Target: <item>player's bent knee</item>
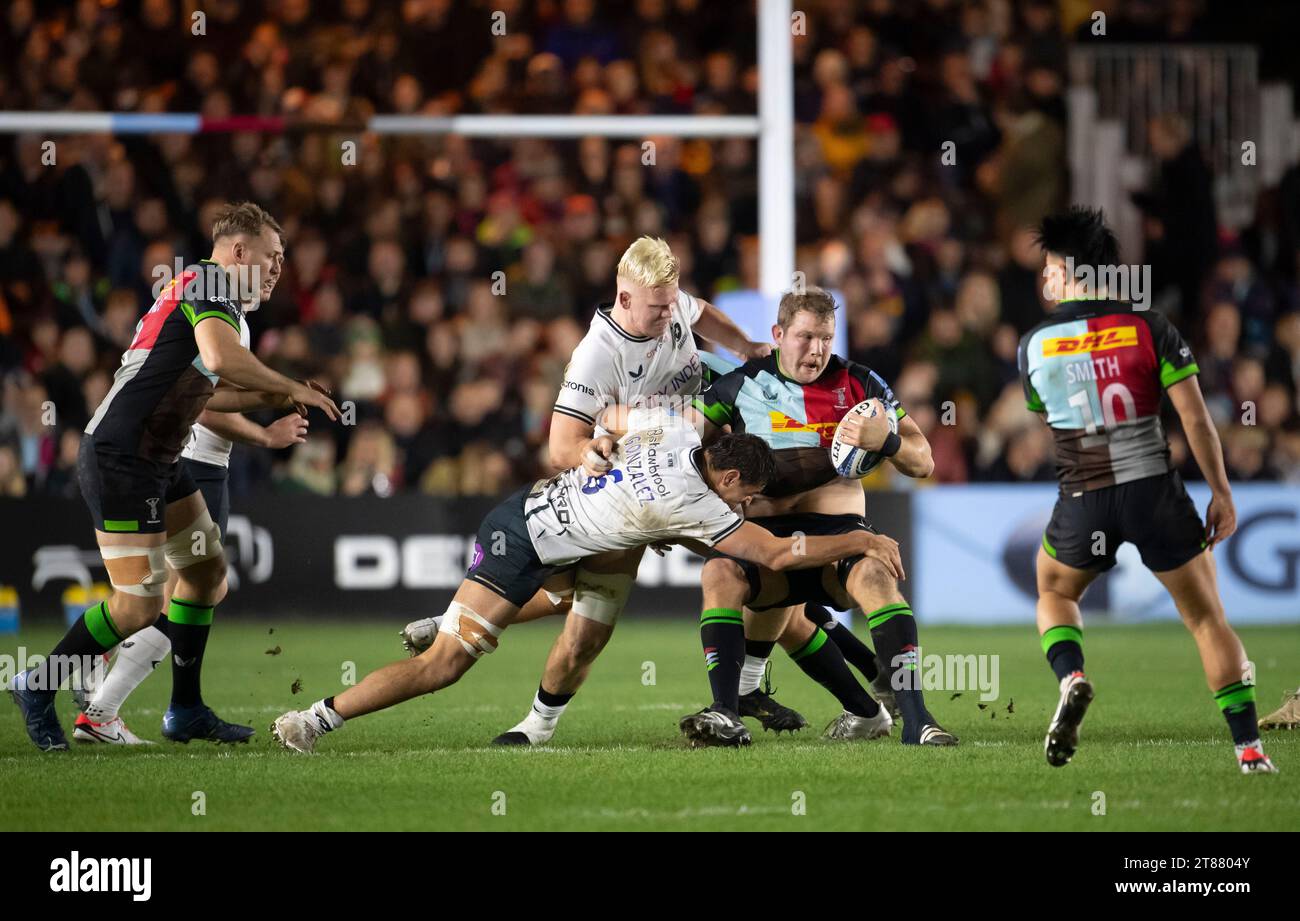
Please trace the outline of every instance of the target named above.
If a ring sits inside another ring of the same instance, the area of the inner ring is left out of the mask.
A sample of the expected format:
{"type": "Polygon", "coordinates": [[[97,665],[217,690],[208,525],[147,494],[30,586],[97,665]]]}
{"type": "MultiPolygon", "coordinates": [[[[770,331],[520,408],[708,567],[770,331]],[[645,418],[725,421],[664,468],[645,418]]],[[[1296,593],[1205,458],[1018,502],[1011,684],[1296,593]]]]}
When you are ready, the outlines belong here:
{"type": "Polygon", "coordinates": [[[580,570],[576,581],[571,611],[578,616],[612,628],[625,605],[634,584],[634,576],[626,573],[594,573],[580,570]]]}
{"type": "Polygon", "coordinates": [[[713,592],[733,590],[744,592],[748,590],[749,584],[745,574],[740,565],[733,560],[720,557],[708,560],[702,569],[701,580],[702,586],[706,592],[713,592]]]}
{"type": "Polygon", "coordinates": [[[412,661],[420,668],[419,680],[422,693],[432,693],[456,683],[476,662],[478,658],[467,653],[461,644],[449,638],[440,642],[436,642],[412,661]]]}
{"type": "Polygon", "coordinates": [[[158,616],[167,583],[167,568],[163,545],[151,547],[131,546],[112,546],[100,548],[114,593],[108,604],[120,629],[132,632],[158,616]]]}
{"type": "Polygon", "coordinates": [[[167,565],[176,570],[188,591],[202,596],[199,600],[214,605],[224,599],[227,590],[226,569],[219,528],[205,508],[188,527],[181,529],[167,540],[163,547],[167,565]]]}
{"type": "MultiPolygon", "coordinates": [[[[452,600],[443,619],[439,632],[447,634],[473,661],[496,650],[503,628],[493,624],[462,603],[452,600]]],[[[431,650],[438,647],[436,642],[431,650]]]]}
{"type": "Polygon", "coordinates": [[[887,568],[884,563],[870,557],[865,557],[854,565],[850,573],[848,581],[851,592],[855,595],[860,592],[883,591],[896,588],[897,581],[892,571],[887,568]]]}

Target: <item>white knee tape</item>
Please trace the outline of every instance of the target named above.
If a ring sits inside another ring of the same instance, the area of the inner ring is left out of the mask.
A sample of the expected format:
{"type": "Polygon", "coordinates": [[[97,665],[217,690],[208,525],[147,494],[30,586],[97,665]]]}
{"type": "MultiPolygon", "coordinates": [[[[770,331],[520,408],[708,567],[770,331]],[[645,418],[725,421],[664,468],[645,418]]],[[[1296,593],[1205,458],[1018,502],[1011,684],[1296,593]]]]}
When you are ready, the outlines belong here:
{"type": "Polygon", "coordinates": [[[114,581],[111,568],[109,571],[110,582],[115,589],[127,594],[139,597],[162,597],[165,593],[167,577],[166,561],[163,545],[151,547],[129,546],[100,547],[101,556],[105,561],[135,557],[148,557],[149,573],[144,579],[137,583],[125,584],[114,581]]]}
{"type": "Polygon", "coordinates": [[[608,626],[613,626],[624,607],[635,580],[634,576],[626,573],[591,573],[579,568],[576,579],[572,612],[578,615],[608,626]]]}
{"type": "Polygon", "coordinates": [[[495,650],[503,628],[492,624],[463,604],[453,601],[444,616],[438,632],[448,634],[458,640],[464,650],[476,659],[495,650]]]}
{"type": "Polygon", "coordinates": [[[164,544],[166,563],[178,571],[216,557],[220,555],[222,550],[220,529],[212,519],[208,511],[204,510],[189,527],[181,529],[164,544]]]}

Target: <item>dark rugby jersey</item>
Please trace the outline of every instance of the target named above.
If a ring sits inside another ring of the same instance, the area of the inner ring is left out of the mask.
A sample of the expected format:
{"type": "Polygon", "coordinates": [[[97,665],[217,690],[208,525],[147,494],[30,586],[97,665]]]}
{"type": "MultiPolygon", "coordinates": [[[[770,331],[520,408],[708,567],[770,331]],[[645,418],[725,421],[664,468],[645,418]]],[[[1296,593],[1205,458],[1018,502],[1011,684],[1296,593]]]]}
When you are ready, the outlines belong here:
{"type": "Polygon", "coordinates": [[[779,476],[763,491],[767,497],[780,498],[818,487],[836,478],[829,451],[836,428],[847,412],[865,399],[878,398],[901,419],[906,414],[886,382],[873,370],[833,355],[822,373],[813,383],[801,384],[780,371],[778,350],[768,357],[753,359],[716,380],[693,401],[693,406],[715,424],[760,436],[774,449],[779,476]]]}
{"type": "Polygon", "coordinates": [[[122,452],[148,460],[171,464],[177,460],[192,426],[215,389],[218,377],[203,366],[194,332],[197,323],[211,319],[230,323],[238,333],[242,311],[228,296],[228,278],[218,264],[204,259],[199,270],[190,269],[171,282],[137,325],[133,340],[123,356],[112,387],[85,430],[98,443],[108,444],[122,452]]]}
{"type": "Polygon", "coordinates": [[[1082,300],[1062,303],[1057,312],[1028,332],[1020,341],[1018,363],[1029,409],[1043,413],[1055,437],[1056,469],[1062,492],[1078,493],[1165,473],[1170,469],[1168,444],[1158,415],[1165,388],[1199,372],[1190,348],[1168,320],[1156,312],[1136,309],[1130,304],[1107,300],[1082,300]]]}

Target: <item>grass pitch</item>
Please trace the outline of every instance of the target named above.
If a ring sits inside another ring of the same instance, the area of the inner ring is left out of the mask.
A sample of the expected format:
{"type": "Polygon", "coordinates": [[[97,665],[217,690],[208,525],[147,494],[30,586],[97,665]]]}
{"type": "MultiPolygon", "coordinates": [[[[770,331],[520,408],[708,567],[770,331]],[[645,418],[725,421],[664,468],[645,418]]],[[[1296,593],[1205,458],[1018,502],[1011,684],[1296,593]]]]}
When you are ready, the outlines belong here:
{"type": "MultiPolygon", "coordinates": [[[[1054,770],[1043,761],[1042,740],[1058,694],[1032,628],[921,628],[925,654],[998,654],[1001,697],[981,710],[977,692],[928,691],[931,709],[963,742],[955,749],[903,748],[894,738],[866,743],[832,743],[818,736],[839,707],[778,651],[773,659],[777,698],[803,712],[812,725],[795,736],[759,732],[749,750],[688,749],[676,731],[676,718],[708,702],[697,629],[688,620],[654,623],[628,618],[569,709],[553,744],[537,751],[490,747],[487,742],[525,714],[560,622],[552,619],[511,628],[498,652],[483,660],[455,687],[351,723],[323,740],[315,758],[280,751],[266,729],[276,714],[338,691],[350,662],[358,676],[400,655],[397,623],[323,624],[289,620],[274,626],[218,621],[205,664],[205,698],[226,718],[255,725],[258,733],[249,745],[172,744],[133,748],[76,745],[68,753],[41,755],[29,744],[10,700],[0,702],[0,829],[337,830],[1293,830],[1300,826],[1300,732],[1264,734],[1280,776],[1239,776],[1223,720],[1210,700],[1191,638],[1177,625],[1089,628],[1084,635],[1089,674],[1099,689],[1074,764],[1054,770]]],[[[1258,668],[1261,716],[1300,678],[1300,631],[1293,626],[1240,630],[1258,668]]],[[[123,715],[137,734],[157,740],[171,678],[163,665],[128,703],[123,715]]],[[[0,653],[47,651],[58,636],[49,628],[4,638],[0,653]]],[[[70,738],[74,711],[66,692],[59,709],[70,738]]]]}

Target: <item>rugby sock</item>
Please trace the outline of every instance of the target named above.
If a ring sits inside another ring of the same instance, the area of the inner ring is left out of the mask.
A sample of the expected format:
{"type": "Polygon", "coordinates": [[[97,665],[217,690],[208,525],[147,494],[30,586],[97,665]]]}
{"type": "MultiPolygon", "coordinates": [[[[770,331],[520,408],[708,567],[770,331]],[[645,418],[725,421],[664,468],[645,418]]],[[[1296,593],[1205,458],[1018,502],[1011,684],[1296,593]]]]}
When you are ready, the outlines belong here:
{"type": "Polygon", "coordinates": [[[829,639],[837,645],[846,660],[860,671],[868,682],[875,680],[879,673],[875,658],[875,653],[854,634],[852,630],[838,623],[825,607],[820,605],[806,604],[804,613],[807,618],[817,624],[826,632],[829,639]]]}
{"type": "Polygon", "coordinates": [[[879,705],[855,679],[838,647],[829,641],[826,632],[819,627],[804,645],[790,653],[790,657],[803,671],[828,690],[848,712],[861,717],[875,717],[879,712],[879,705]]]}
{"type": "Polygon", "coordinates": [[[725,608],[710,608],[702,612],[700,623],[701,638],[706,664],[706,670],[712,691],[714,705],[725,707],[733,713],[739,710],[739,683],[742,664],[745,654],[745,644],[743,618],[741,610],[725,608]]]}
{"type": "Polygon", "coordinates": [[[345,719],[334,710],[334,696],[320,700],[312,705],[305,713],[312,721],[317,732],[322,734],[341,727],[344,723],[345,719]]]}
{"type": "Polygon", "coordinates": [[[873,639],[879,652],[880,662],[895,691],[895,700],[903,720],[903,730],[901,740],[904,744],[919,744],[922,727],[937,722],[926,708],[920,684],[917,658],[918,634],[913,613],[907,603],[900,602],[887,605],[867,615],[873,639]],[[896,680],[896,673],[899,669],[911,673],[902,680],[896,680]]]}
{"type": "Polygon", "coordinates": [[[86,610],[69,629],[43,663],[27,671],[26,689],[53,694],[78,667],[84,675],[94,670],[91,666],[81,667],[83,663],[90,663],[93,657],[101,655],[119,643],[124,637],[113,621],[106,602],[100,602],[86,610]]]}
{"type": "Polygon", "coordinates": [[[1257,720],[1255,686],[1238,680],[1215,692],[1214,698],[1227,721],[1234,743],[1238,745],[1245,745],[1260,740],[1257,720]]]}
{"type": "Polygon", "coordinates": [[[739,688],[740,696],[756,691],[760,686],[766,665],[771,652],[775,645],[775,641],[745,640],[745,656],[740,675],[739,688]]]}
{"type": "Polygon", "coordinates": [[[559,694],[548,692],[540,684],[532,705],[524,720],[512,728],[509,732],[520,732],[527,736],[532,744],[539,744],[549,741],[555,732],[559,719],[574,695],[573,693],[559,694]]]}
{"type": "Polygon", "coordinates": [[[170,648],[170,641],[165,631],[167,623],[166,615],[160,615],[156,623],[137,632],[122,642],[111,670],[95,693],[85,711],[87,717],[98,724],[115,718],[126,699],[152,672],[159,663],[166,659],[170,648]]]}
{"type": "Polygon", "coordinates": [[[532,711],[545,720],[552,722],[557,721],[561,716],[574,695],[573,693],[559,694],[548,692],[540,684],[532,706],[532,711]]]}
{"type": "Polygon", "coordinates": [[[1041,635],[1041,646],[1059,682],[1063,681],[1075,672],[1083,673],[1084,659],[1082,649],[1082,632],[1080,628],[1068,625],[1061,625],[1050,628],[1041,635]]]}
{"type": "Polygon", "coordinates": [[[203,605],[174,598],[170,601],[167,614],[169,634],[172,648],[173,680],[171,704],[177,707],[194,707],[202,704],[200,681],[202,661],[214,614],[214,606],[203,605]]]}

